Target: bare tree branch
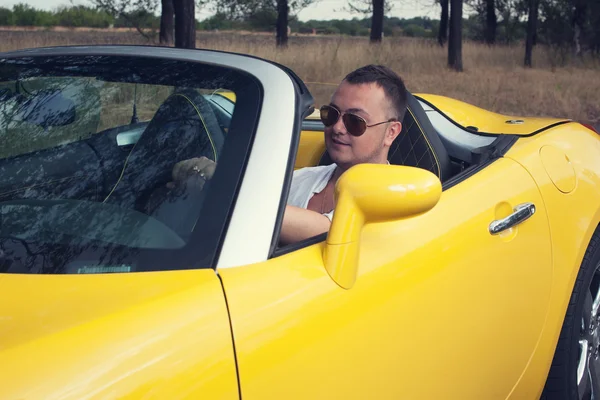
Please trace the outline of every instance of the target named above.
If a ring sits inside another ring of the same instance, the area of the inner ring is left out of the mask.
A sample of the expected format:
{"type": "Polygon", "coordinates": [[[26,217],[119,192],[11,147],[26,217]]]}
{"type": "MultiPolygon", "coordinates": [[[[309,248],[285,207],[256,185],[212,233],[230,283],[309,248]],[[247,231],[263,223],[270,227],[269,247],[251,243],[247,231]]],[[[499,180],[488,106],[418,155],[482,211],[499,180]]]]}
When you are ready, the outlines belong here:
{"type": "MultiPolygon", "coordinates": [[[[348,8],[344,10],[352,13],[369,15],[373,13],[373,0],[348,0],[348,8]]],[[[384,0],[384,14],[389,14],[392,10],[392,2],[388,0],[384,0]]]]}
{"type": "Polygon", "coordinates": [[[157,0],[136,0],[132,1],[122,0],[90,0],[94,5],[112,15],[116,18],[121,17],[134,27],[143,37],[150,41],[155,39],[143,31],[138,21],[131,17],[131,12],[139,10],[146,10],[152,12],[157,8],[157,0]]]}

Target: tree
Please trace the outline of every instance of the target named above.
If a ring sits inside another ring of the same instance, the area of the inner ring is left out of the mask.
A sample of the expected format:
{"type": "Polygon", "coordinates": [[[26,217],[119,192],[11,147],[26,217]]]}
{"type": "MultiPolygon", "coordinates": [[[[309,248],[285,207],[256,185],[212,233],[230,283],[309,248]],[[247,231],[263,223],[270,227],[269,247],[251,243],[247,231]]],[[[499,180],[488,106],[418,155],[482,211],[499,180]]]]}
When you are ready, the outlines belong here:
{"type": "Polygon", "coordinates": [[[196,34],[195,11],[195,5],[194,0],[173,0],[174,11],[175,15],[175,47],[182,48],[196,48],[196,34]]]}
{"type": "Polygon", "coordinates": [[[538,0],[529,0],[529,5],[527,27],[527,32],[525,52],[524,65],[527,67],[532,67],[532,51],[535,40],[537,28],[538,11],[539,5],[538,0]]]}
{"type": "Polygon", "coordinates": [[[572,22],[574,35],[574,40],[575,54],[579,56],[582,54],[582,42],[585,42],[585,32],[587,16],[587,11],[588,5],[586,0],[574,0],[574,5],[572,22]]]}
{"type": "Polygon", "coordinates": [[[588,33],[589,41],[589,50],[593,52],[596,55],[600,55],[600,2],[592,2],[589,6],[590,8],[588,13],[589,21],[589,29],[588,33]]]}
{"type": "Polygon", "coordinates": [[[161,45],[169,46],[173,45],[174,39],[174,9],[173,0],[161,0],[161,11],[160,28],[159,41],[161,45]]]}
{"type": "Polygon", "coordinates": [[[490,45],[500,42],[509,43],[525,38],[525,25],[524,21],[527,14],[527,4],[528,0],[464,0],[464,6],[468,15],[466,28],[464,32],[470,39],[484,42],[490,45]]]}
{"type": "Polygon", "coordinates": [[[491,45],[495,43],[496,39],[496,32],[497,22],[495,2],[494,0],[486,0],[486,20],[485,39],[486,43],[491,45]]]}
{"type": "MultiPolygon", "coordinates": [[[[175,46],[185,48],[195,48],[195,32],[196,28],[195,11],[195,5],[194,0],[160,0],[161,4],[160,32],[159,39],[161,44],[170,45],[173,41],[173,30],[175,34],[175,46]]],[[[142,28],[140,21],[135,18],[136,15],[145,15],[149,13],[153,13],[158,7],[158,0],[91,0],[97,7],[107,12],[115,18],[123,18],[127,21],[129,25],[135,27],[141,35],[149,40],[152,39],[142,28]]],[[[202,5],[207,0],[199,0],[198,3],[202,5]]]]}
{"type": "Polygon", "coordinates": [[[152,12],[157,8],[156,0],[91,0],[93,4],[97,6],[99,9],[103,10],[115,18],[123,18],[144,37],[149,40],[152,38],[142,29],[141,23],[132,16],[137,12],[142,11],[152,12]]]}
{"type": "Polygon", "coordinates": [[[276,45],[279,47],[287,47],[288,41],[288,17],[289,13],[288,0],[277,0],[277,12],[276,35],[276,45]]]}
{"type": "Polygon", "coordinates": [[[54,15],[47,11],[39,10],[25,3],[14,4],[12,11],[13,23],[18,26],[50,26],[54,25],[54,15]]]}
{"type": "Polygon", "coordinates": [[[449,7],[449,0],[440,0],[441,10],[441,15],[438,34],[438,43],[443,47],[447,39],[448,31],[449,7]]]}
{"type": "Polygon", "coordinates": [[[286,46],[288,41],[288,28],[290,20],[296,19],[296,14],[316,0],[216,0],[214,8],[217,15],[220,15],[231,21],[244,21],[255,27],[274,29],[276,33],[276,42],[278,46],[286,46]]]}
{"type": "Polygon", "coordinates": [[[522,22],[529,9],[528,0],[495,0],[498,13],[502,16],[502,20],[500,24],[503,29],[503,39],[505,43],[510,43],[522,39],[525,35],[525,30],[522,22]]]}
{"type": "Polygon", "coordinates": [[[372,0],[372,6],[373,12],[371,22],[370,43],[377,43],[382,41],[384,13],[384,0],[372,0]]]}
{"type": "Polygon", "coordinates": [[[371,14],[371,22],[370,43],[380,43],[383,36],[384,14],[391,12],[391,4],[385,0],[349,0],[348,6],[350,11],[354,13],[358,13],[367,15],[371,14]]]}
{"type": "Polygon", "coordinates": [[[553,65],[563,65],[567,63],[573,53],[574,35],[572,23],[573,19],[573,0],[545,0],[539,2],[538,33],[540,40],[552,50],[549,53],[551,61],[553,65]]]}
{"type": "Polygon", "coordinates": [[[448,49],[448,64],[450,68],[460,72],[463,70],[462,59],[462,0],[451,0],[450,23],[448,49]]]}

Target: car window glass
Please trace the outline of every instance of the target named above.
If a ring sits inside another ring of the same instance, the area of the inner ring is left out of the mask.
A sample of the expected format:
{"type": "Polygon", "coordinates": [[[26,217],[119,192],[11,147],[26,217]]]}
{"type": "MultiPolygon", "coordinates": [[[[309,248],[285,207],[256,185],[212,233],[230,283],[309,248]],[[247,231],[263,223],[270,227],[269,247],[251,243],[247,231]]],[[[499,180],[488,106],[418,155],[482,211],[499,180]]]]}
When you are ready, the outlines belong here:
{"type": "MultiPolygon", "coordinates": [[[[258,106],[258,99],[249,97],[236,101],[236,90],[250,84],[249,79],[227,68],[164,60],[151,63],[132,58],[61,59],[57,58],[21,61],[1,60],[0,73],[0,177],[0,272],[31,273],[85,273],[142,271],[148,269],[138,262],[141,251],[174,253],[188,246],[195,231],[203,228],[202,208],[214,185],[199,168],[218,161],[225,144],[229,124],[236,114],[258,106]],[[179,180],[174,180],[173,170],[176,165],[180,166],[179,180]]],[[[151,267],[170,269],[177,266],[151,267]]]]}

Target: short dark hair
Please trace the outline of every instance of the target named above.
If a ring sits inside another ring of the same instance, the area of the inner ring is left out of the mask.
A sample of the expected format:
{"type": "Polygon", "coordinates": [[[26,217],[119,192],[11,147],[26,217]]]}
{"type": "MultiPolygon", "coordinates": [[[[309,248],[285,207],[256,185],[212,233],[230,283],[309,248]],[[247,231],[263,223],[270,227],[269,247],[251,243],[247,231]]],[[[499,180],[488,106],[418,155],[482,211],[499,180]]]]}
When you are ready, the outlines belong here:
{"type": "Polygon", "coordinates": [[[403,81],[399,75],[389,68],[382,65],[376,65],[370,64],[357,69],[347,75],[344,80],[351,84],[364,84],[375,83],[384,90],[386,96],[390,102],[397,115],[396,116],[401,123],[406,113],[407,103],[407,91],[403,81]]]}

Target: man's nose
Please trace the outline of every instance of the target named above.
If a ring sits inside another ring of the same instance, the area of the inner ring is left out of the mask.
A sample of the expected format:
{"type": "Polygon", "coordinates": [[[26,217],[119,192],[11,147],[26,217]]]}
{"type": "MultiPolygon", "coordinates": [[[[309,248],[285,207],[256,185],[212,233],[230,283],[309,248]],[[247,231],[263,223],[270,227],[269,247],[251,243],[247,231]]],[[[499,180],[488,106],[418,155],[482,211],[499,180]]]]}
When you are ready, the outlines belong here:
{"type": "Polygon", "coordinates": [[[340,116],[336,122],[332,127],[334,132],[336,133],[343,134],[341,133],[345,134],[348,132],[347,131],[341,115],[340,116]]]}

